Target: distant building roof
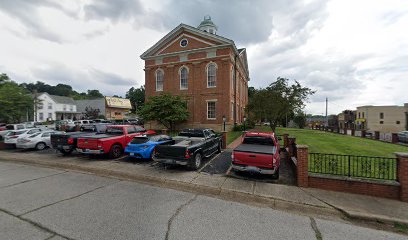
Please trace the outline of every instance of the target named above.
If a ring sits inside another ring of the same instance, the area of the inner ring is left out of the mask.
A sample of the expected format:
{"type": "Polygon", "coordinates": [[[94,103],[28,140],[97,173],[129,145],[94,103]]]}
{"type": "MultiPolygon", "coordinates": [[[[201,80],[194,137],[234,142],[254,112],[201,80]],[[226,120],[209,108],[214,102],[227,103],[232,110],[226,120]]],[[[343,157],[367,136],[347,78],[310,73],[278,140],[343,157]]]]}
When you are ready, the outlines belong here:
{"type": "Polygon", "coordinates": [[[38,96],[43,94],[47,94],[54,102],[61,104],[68,104],[75,105],[75,100],[74,102],[73,98],[64,96],[53,95],[49,94],[46,92],[41,92],[43,93],[38,93],[38,96]]]}

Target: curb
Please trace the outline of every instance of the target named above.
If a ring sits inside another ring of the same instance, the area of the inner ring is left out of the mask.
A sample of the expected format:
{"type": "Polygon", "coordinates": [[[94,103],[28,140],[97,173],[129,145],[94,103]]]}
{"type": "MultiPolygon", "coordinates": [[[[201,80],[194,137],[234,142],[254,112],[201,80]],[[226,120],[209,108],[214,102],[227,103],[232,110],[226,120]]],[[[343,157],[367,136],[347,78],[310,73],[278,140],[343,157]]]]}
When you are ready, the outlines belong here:
{"type": "Polygon", "coordinates": [[[153,186],[161,187],[188,192],[205,195],[222,199],[241,203],[266,207],[279,210],[283,210],[305,214],[317,214],[325,216],[334,216],[341,217],[345,215],[333,208],[329,207],[328,208],[287,201],[281,199],[270,197],[265,197],[248,193],[208,186],[174,180],[166,179],[155,177],[113,170],[104,169],[67,163],[44,161],[33,161],[28,159],[12,158],[7,159],[0,156],[0,161],[5,162],[21,163],[32,166],[54,168],[64,170],[69,170],[81,172],[87,174],[93,174],[99,176],[131,181],[145,184],[153,186]]]}
{"type": "Polygon", "coordinates": [[[247,204],[251,204],[263,207],[268,207],[273,209],[282,210],[304,214],[317,214],[325,216],[329,216],[346,217],[350,219],[362,220],[367,221],[393,224],[398,223],[408,225],[408,220],[396,218],[392,218],[383,215],[367,214],[356,211],[350,211],[336,206],[322,207],[288,201],[277,198],[260,196],[248,193],[208,186],[174,180],[155,177],[113,170],[78,165],[69,163],[53,162],[44,160],[36,161],[14,157],[10,158],[0,157],[0,161],[7,162],[20,163],[33,166],[53,168],[76,171],[88,174],[93,174],[99,176],[132,181],[149,185],[205,195],[231,201],[247,204]]]}

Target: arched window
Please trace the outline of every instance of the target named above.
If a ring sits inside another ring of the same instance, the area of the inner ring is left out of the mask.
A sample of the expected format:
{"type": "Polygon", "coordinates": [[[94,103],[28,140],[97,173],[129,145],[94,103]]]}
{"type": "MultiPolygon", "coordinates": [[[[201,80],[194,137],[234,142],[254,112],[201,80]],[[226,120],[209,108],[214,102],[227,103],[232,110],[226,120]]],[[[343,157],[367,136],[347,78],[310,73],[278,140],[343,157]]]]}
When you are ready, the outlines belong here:
{"type": "Polygon", "coordinates": [[[188,89],[188,71],[187,67],[183,67],[185,66],[181,67],[179,72],[180,78],[180,88],[181,90],[186,89],[188,89]]]}
{"type": "Polygon", "coordinates": [[[214,63],[210,63],[207,68],[207,86],[208,88],[212,87],[216,87],[216,70],[217,68],[215,64],[214,63]]]}
{"type": "Polygon", "coordinates": [[[231,89],[234,90],[235,82],[235,70],[233,66],[231,69],[231,75],[230,73],[231,77],[231,89]]]}
{"type": "Polygon", "coordinates": [[[160,69],[159,68],[156,72],[156,91],[163,91],[163,80],[164,74],[162,70],[160,69]]]}

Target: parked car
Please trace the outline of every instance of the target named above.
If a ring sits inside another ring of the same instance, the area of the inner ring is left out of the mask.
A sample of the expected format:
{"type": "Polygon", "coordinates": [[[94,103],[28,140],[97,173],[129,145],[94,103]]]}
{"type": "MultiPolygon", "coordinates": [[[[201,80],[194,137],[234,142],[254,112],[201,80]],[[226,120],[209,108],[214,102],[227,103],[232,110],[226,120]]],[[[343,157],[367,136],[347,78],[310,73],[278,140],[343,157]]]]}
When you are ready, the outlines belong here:
{"type": "Polygon", "coordinates": [[[167,164],[171,164],[184,165],[196,170],[201,166],[203,158],[212,156],[214,153],[221,152],[221,145],[222,147],[221,137],[215,133],[212,129],[185,129],[176,137],[173,138],[175,144],[169,145],[157,145],[152,157],[154,161],[167,164]]]}
{"type": "Polygon", "coordinates": [[[279,151],[280,149],[279,142],[274,133],[248,132],[243,137],[242,143],[232,151],[232,170],[237,171],[252,172],[271,175],[275,179],[279,179],[279,172],[280,160],[279,151]]]}
{"type": "Polygon", "coordinates": [[[38,132],[41,132],[41,129],[37,128],[30,128],[32,129],[27,129],[11,131],[10,133],[5,136],[5,138],[4,143],[9,144],[16,144],[18,139],[26,137],[38,132]]]}
{"type": "Polygon", "coordinates": [[[399,142],[408,143],[408,131],[401,131],[403,132],[399,132],[398,135],[399,142]]]}
{"type": "Polygon", "coordinates": [[[26,126],[23,124],[9,124],[4,127],[5,129],[1,131],[0,132],[0,140],[4,139],[5,135],[14,130],[19,130],[26,129],[26,126]]]}
{"type": "Polygon", "coordinates": [[[133,138],[133,140],[129,143],[125,149],[125,153],[129,155],[131,157],[138,158],[151,159],[152,157],[153,151],[157,145],[165,145],[174,143],[173,139],[170,136],[166,135],[153,135],[151,136],[137,136],[133,138]]]}
{"type": "Polygon", "coordinates": [[[122,156],[123,150],[134,137],[140,135],[152,135],[156,133],[151,130],[146,131],[144,128],[137,128],[132,125],[108,125],[105,134],[98,134],[91,136],[86,136],[78,138],[77,143],[77,151],[81,153],[88,154],[108,154],[112,158],[116,158],[122,156]]]}
{"type": "Polygon", "coordinates": [[[52,131],[47,131],[43,132],[38,132],[31,135],[25,137],[21,137],[17,139],[16,147],[18,148],[27,149],[33,149],[42,150],[46,148],[47,147],[51,147],[51,143],[50,138],[52,134],[56,133],[58,132],[52,131]]]}
{"type": "Polygon", "coordinates": [[[60,120],[55,122],[55,129],[59,131],[62,130],[62,126],[65,126],[65,131],[75,131],[76,126],[74,122],[71,120],[60,120]]]}
{"type": "Polygon", "coordinates": [[[77,139],[81,137],[88,136],[96,135],[98,133],[96,132],[70,132],[68,133],[60,133],[52,134],[50,139],[52,147],[52,148],[56,149],[64,155],[68,155],[72,153],[77,147],[77,139]]]}
{"type": "Polygon", "coordinates": [[[2,131],[7,130],[6,125],[8,125],[4,123],[0,123],[0,131],[2,131]]]}
{"type": "Polygon", "coordinates": [[[103,132],[105,131],[107,126],[112,124],[111,122],[106,120],[102,120],[97,123],[93,121],[90,121],[90,123],[81,125],[80,130],[81,131],[97,131],[103,132]],[[99,130],[97,129],[101,129],[99,130]]]}

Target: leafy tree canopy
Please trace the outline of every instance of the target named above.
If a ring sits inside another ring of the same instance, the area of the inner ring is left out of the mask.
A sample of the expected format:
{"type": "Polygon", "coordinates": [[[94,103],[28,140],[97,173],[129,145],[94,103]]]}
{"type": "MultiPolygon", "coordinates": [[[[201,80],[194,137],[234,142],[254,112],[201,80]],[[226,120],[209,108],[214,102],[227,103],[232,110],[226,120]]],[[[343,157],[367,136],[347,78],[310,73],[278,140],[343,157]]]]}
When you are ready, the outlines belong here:
{"type": "Polygon", "coordinates": [[[315,93],[315,91],[303,86],[297,81],[290,85],[288,79],[279,77],[278,76],[277,80],[265,88],[256,89],[251,98],[249,98],[248,110],[251,116],[258,120],[267,119],[270,123],[272,130],[275,131],[277,124],[285,119],[287,115],[295,112],[299,112],[304,107],[305,103],[309,96],[315,93]]]}
{"type": "Polygon", "coordinates": [[[19,122],[28,114],[32,112],[33,106],[33,100],[29,92],[25,89],[21,87],[10,79],[6,74],[1,74],[0,77],[0,122],[12,123],[19,122]]]}
{"type": "Polygon", "coordinates": [[[137,88],[131,87],[127,93],[126,94],[126,98],[130,99],[130,100],[132,107],[132,113],[136,113],[137,109],[139,109],[144,105],[145,99],[145,90],[144,85],[139,88],[137,88]]]}
{"type": "Polygon", "coordinates": [[[148,121],[153,120],[157,121],[163,125],[170,130],[174,130],[175,125],[182,122],[187,120],[189,116],[189,113],[187,109],[187,101],[180,96],[175,96],[168,94],[162,94],[162,95],[150,97],[148,100],[140,110],[139,113],[143,118],[144,120],[148,121]]]}

